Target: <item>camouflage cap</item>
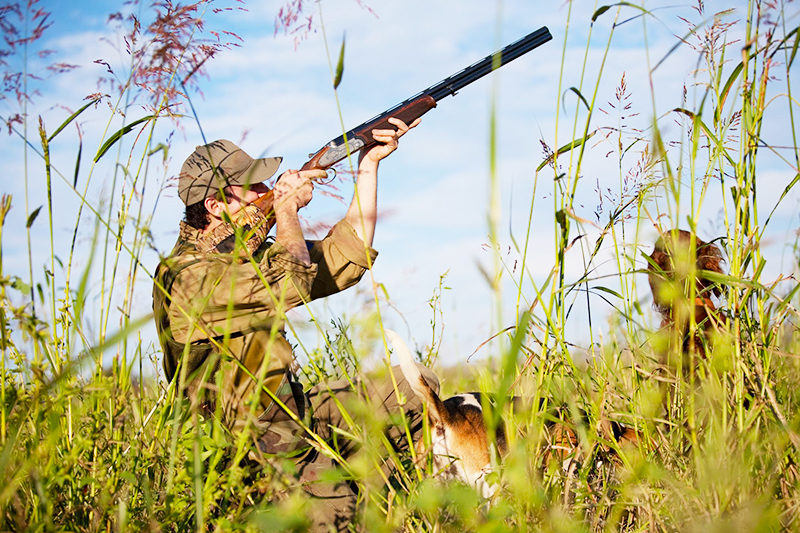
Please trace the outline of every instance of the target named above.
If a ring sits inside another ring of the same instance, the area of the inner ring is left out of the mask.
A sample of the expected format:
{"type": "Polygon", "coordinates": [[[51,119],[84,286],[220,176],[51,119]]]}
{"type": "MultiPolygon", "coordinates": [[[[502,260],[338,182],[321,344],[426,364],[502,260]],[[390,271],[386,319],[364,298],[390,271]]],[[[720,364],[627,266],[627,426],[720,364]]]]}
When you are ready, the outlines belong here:
{"type": "Polygon", "coordinates": [[[178,186],[179,196],[186,206],[191,205],[202,201],[228,185],[243,185],[259,183],[274,175],[282,161],[281,157],[254,159],[229,140],[218,140],[205,145],[198,146],[194,152],[184,163],[181,169],[178,186]]]}

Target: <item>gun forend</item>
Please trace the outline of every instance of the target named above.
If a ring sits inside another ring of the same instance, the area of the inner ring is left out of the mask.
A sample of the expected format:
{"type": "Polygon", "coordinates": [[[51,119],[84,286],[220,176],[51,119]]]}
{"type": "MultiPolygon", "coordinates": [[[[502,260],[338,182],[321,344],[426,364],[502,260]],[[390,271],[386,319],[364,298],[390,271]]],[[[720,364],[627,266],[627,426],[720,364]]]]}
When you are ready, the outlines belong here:
{"type": "Polygon", "coordinates": [[[377,143],[371,134],[373,129],[397,129],[387,119],[396,118],[409,124],[436,106],[436,102],[430,95],[422,94],[380,114],[343,135],[331,141],[316,153],[310,156],[310,160],[302,166],[301,170],[319,169],[326,170],[347,157],[348,153],[352,154],[377,143]]]}

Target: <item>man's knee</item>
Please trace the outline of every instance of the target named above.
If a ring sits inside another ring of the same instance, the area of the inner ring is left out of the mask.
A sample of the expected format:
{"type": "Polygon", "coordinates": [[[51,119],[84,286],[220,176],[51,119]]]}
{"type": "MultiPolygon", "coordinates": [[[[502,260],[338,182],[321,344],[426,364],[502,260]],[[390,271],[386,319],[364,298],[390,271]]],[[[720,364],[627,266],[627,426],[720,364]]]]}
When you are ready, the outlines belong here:
{"type": "Polygon", "coordinates": [[[307,518],[310,522],[308,531],[313,533],[330,531],[331,525],[337,531],[348,531],[348,527],[355,519],[357,507],[357,496],[348,483],[343,480],[335,481],[325,480],[323,474],[334,466],[323,459],[324,464],[310,463],[301,463],[299,467],[300,481],[308,498],[307,503],[303,506],[307,518]]]}

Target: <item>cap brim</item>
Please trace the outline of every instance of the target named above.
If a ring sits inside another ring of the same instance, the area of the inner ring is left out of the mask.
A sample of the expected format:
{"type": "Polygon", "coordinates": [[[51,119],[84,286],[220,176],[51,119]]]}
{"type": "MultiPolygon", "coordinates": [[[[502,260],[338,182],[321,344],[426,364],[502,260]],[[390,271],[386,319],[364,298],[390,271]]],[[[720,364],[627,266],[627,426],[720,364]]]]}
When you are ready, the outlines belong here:
{"type": "Polygon", "coordinates": [[[228,179],[228,184],[244,186],[260,183],[272,177],[277,171],[282,161],[282,157],[273,157],[269,158],[254,159],[250,166],[237,176],[228,179]]]}

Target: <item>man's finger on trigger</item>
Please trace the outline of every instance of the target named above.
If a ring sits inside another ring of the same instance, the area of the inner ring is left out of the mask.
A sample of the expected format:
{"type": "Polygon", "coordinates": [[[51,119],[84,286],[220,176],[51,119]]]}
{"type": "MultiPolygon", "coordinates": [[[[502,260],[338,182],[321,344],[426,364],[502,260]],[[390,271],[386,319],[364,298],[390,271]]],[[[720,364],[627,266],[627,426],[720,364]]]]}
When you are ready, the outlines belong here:
{"type": "Polygon", "coordinates": [[[327,173],[325,170],[317,169],[313,169],[311,170],[305,170],[300,172],[301,177],[311,180],[312,179],[322,179],[327,177],[327,173]]]}

